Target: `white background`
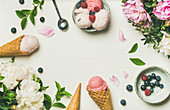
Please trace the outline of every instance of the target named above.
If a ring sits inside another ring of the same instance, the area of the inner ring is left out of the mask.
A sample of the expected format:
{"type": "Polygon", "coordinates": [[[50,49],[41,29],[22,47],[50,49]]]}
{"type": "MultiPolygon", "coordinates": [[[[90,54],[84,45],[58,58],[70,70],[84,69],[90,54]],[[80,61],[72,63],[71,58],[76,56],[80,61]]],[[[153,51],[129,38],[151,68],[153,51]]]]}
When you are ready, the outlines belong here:
{"type": "MultiPolygon", "coordinates": [[[[38,9],[38,14],[36,18],[36,24],[34,27],[28,19],[28,22],[26,28],[24,31],[21,30],[20,23],[21,20],[15,15],[15,10],[20,10],[25,8],[32,9],[32,0],[26,0],[24,5],[19,4],[18,0],[1,0],[0,7],[0,45],[1,45],[18,37],[23,34],[28,35],[34,35],[38,37],[40,44],[40,49],[35,53],[31,56],[23,57],[17,57],[15,62],[22,64],[29,65],[36,69],[40,66],[44,68],[44,73],[40,75],[45,85],[49,85],[51,87],[45,92],[48,93],[54,98],[56,92],[54,80],[58,81],[61,85],[66,87],[66,90],[73,94],[77,87],[80,82],[82,83],[81,101],[81,105],[80,110],[100,110],[97,106],[88,95],[86,88],[88,81],[92,76],[97,75],[101,76],[107,83],[110,88],[113,102],[114,110],[169,110],[170,106],[170,97],[164,104],[151,105],[144,102],[136,95],[135,90],[131,92],[127,92],[125,88],[128,83],[134,85],[135,78],[140,71],[147,67],[154,66],[159,66],[165,69],[170,72],[170,60],[162,54],[158,54],[157,51],[153,50],[152,47],[144,46],[140,39],[143,37],[141,33],[137,31],[129,24],[124,16],[120,5],[120,1],[112,0],[106,0],[109,4],[111,11],[111,20],[109,30],[105,32],[99,33],[86,33],[81,30],[73,23],[72,18],[72,10],[74,5],[76,1],[70,0],[57,0],[58,5],[62,16],[69,21],[69,29],[67,32],[63,32],[58,29],[56,25],[58,18],[57,14],[51,0],[46,1],[42,11],[38,9]],[[37,33],[37,30],[46,25],[53,27],[55,31],[55,35],[51,38],[47,38],[37,33]],[[135,65],[128,59],[134,57],[142,58],[141,59],[146,62],[146,65],[141,67],[135,65]],[[124,44],[118,40],[118,32],[119,28],[123,30],[125,37],[127,40],[124,44]],[[121,86],[117,87],[110,82],[109,77],[115,75],[120,81],[120,85],[121,86]],[[140,45],[136,53],[130,54],[128,52],[136,41],[140,45]],[[10,31],[11,27],[17,27],[17,33],[13,35],[10,31]],[[126,79],[124,78],[122,72],[125,69],[130,76],[126,79]],[[125,106],[120,105],[120,100],[124,98],[127,102],[127,105],[125,106]],[[38,19],[42,16],[46,17],[45,18],[45,23],[41,23],[38,19]]],[[[68,105],[71,98],[63,98],[62,101],[64,104],[68,105]]],[[[0,61],[9,61],[11,58],[0,58],[0,61]]],[[[53,108],[54,110],[57,108],[53,108]]],[[[60,110],[59,108],[56,109],[60,110]]]]}

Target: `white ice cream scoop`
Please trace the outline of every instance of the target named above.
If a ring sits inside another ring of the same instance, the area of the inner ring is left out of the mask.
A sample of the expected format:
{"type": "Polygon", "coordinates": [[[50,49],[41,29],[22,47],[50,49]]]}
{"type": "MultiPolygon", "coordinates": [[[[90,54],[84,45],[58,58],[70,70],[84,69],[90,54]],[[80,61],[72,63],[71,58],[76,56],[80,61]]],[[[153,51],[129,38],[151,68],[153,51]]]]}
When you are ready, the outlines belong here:
{"type": "Polygon", "coordinates": [[[76,24],[79,28],[83,28],[83,29],[91,27],[92,23],[89,19],[89,13],[88,15],[85,11],[84,13],[81,13],[77,15],[75,20],[76,24]]]}
{"type": "Polygon", "coordinates": [[[92,25],[93,28],[99,31],[100,30],[101,30],[105,29],[108,24],[109,20],[110,20],[110,16],[109,12],[104,9],[101,10],[97,13],[95,14],[96,18],[93,24],[92,25]]]}
{"type": "Polygon", "coordinates": [[[29,35],[26,35],[22,38],[20,46],[20,50],[23,52],[31,53],[36,50],[39,46],[39,42],[37,38],[37,37],[29,35]]]}

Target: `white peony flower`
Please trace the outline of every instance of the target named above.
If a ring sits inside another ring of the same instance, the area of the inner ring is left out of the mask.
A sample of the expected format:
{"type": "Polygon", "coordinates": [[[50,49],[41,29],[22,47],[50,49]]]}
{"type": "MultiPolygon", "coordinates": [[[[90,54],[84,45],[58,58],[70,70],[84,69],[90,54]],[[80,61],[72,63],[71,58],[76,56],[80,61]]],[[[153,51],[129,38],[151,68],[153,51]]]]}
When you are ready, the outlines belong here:
{"type": "MultiPolygon", "coordinates": [[[[8,63],[0,64],[0,73],[1,73],[0,75],[6,77],[2,80],[0,81],[3,82],[6,86],[8,90],[14,89],[17,86],[18,82],[19,81],[24,79],[28,79],[32,80],[33,78],[33,74],[34,74],[36,78],[37,74],[33,69],[29,67],[25,67],[24,65],[17,65],[16,63],[12,63],[6,62],[8,63]]],[[[0,92],[1,91],[4,89],[0,88],[0,92]]]]}
{"type": "Polygon", "coordinates": [[[17,110],[41,110],[43,107],[43,103],[44,97],[43,93],[39,92],[38,91],[40,87],[40,84],[32,80],[24,79],[21,83],[20,91],[19,89],[16,90],[17,96],[17,100],[18,104],[17,106],[17,110]]]}
{"type": "Polygon", "coordinates": [[[164,34],[162,39],[158,47],[158,48],[160,51],[161,52],[165,54],[165,56],[170,55],[170,34],[168,34],[164,32],[161,32],[164,34]]]}
{"type": "Polygon", "coordinates": [[[2,84],[5,84],[8,90],[14,89],[17,85],[18,83],[18,81],[25,79],[28,75],[28,73],[26,69],[21,66],[18,65],[14,63],[5,63],[0,65],[0,70],[1,76],[2,76],[6,77],[2,80],[0,81],[4,83],[2,84]]]}

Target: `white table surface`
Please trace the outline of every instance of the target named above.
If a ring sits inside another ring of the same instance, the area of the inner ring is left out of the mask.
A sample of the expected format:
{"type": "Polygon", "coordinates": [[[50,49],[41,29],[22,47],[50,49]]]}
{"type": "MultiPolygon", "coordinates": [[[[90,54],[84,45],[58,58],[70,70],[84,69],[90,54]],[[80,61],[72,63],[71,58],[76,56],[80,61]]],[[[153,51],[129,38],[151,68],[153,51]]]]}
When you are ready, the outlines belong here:
{"type": "MultiPolygon", "coordinates": [[[[127,21],[122,12],[119,0],[107,0],[110,6],[112,16],[111,17],[110,27],[108,31],[101,33],[95,33],[97,34],[83,32],[73,23],[72,18],[72,11],[75,1],[71,0],[57,0],[59,8],[63,17],[69,21],[69,29],[67,32],[63,32],[58,29],[56,25],[56,21],[59,20],[51,0],[46,0],[45,4],[42,11],[38,9],[38,14],[36,18],[36,24],[34,27],[29,20],[24,31],[21,30],[20,25],[20,19],[15,15],[15,10],[20,10],[24,8],[32,9],[32,0],[25,0],[25,5],[20,5],[17,0],[1,0],[0,7],[0,45],[18,37],[23,34],[28,35],[33,35],[37,36],[40,42],[40,49],[35,53],[31,56],[27,57],[17,57],[16,62],[20,64],[24,64],[29,65],[36,69],[40,66],[44,68],[44,73],[40,75],[45,85],[50,85],[50,88],[46,92],[53,96],[55,95],[56,90],[54,80],[58,81],[61,85],[66,87],[66,90],[73,94],[77,87],[80,82],[82,83],[81,100],[81,105],[80,110],[100,110],[97,106],[89,96],[86,90],[86,86],[88,82],[89,78],[95,75],[99,75],[105,80],[110,88],[113,102],[114,110],[170,110],[170,98],[168,98],[166,102],[162,104],[155,105],[151,105],[144,102],[136,95],[135,90],[131,92],[127,92],[125,88],[128,83],[134,85],[134,81],[138,73],[145,68],[152,66],[159,66],[165,69],[170,72],[170,61],[162,54],[158,54],[157,51],[153,50],[152,47],[144,46],[140,39],[143,37],[141,33],[135,30],[127,21]],[[51,26],[55,29],[55,37],[47,38],[37,33],[37,29],[46,25],[51,26]],[[133,64],[128,58],[137,57],[141,59],[146,62],[146,65],[140,67],[133,64]],[[110,82],[109,77],[112,75],[117,76],[120,81],[120,86],[118,87],[115,86],[110,82]],[[124,44],[118,40],[118,32],[119,28],[123,30],[123,31],[127,40],[124,44]],[[136,53],[128,54],[128,52],[136,41],[140,45],[136,53]],[[17,27],[17,33],[13,35],[10,31],[11,27],[17,27]],[[122,74],[123,69],[127,71],[129,76],[126,80],[122,74]],[[120,105],[120,100],[124,98],[127,102],[127,105],[125,106],[120,105]],[[42,16],[46,17],[45,18],[45,23],[41,23],[38,19],[42,16]]],[[[67,105],[69,104],[70,98],[63,98],[62,102],[67,105]]],[[[0,61],[6,61],[10,60],[10,58],[0,58],[0,61]]],[[[63,110],[64,109],[57,108],[57,110],[63,110]]],[[[54,107],[53,110],[56,110],[54,107]]]]}

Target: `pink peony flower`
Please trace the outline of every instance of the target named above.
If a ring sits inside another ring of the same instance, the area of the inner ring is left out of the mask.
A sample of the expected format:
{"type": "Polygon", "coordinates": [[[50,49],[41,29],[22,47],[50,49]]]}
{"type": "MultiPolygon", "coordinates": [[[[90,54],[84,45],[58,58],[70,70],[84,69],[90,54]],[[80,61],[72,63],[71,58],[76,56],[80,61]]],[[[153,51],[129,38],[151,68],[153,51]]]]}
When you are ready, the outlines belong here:
{"type": "Polygon", "coordinates": [[[161,1],[163,0],[160,0],[158,4],[157,3],[157,7],[153,10],[154,15],[160,19],[163,20],[170,20],[170,0],[164,0],[164,2],[161,1]]]}
{"type": "Polygon", "coordinates": [[[149,22],[151,22],[151,18],[149,14],[148,14],[144,8],[144,6],[141,0],[128,0],[124,5],[123,7],[123,11],[126,17],[130,20],[137,24],[138,23],[141,21],[144,21],[149,20],[149,22]]]}

